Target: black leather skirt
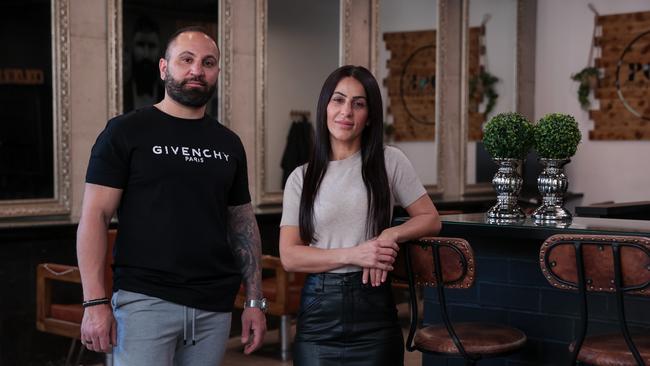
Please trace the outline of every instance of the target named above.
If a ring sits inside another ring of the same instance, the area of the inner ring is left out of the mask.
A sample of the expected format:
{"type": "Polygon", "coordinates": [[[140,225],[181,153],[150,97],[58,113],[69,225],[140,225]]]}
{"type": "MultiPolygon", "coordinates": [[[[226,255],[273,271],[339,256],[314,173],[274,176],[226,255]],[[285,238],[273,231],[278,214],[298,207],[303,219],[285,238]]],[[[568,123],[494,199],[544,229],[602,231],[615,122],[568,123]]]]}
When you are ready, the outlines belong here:
{"type": "Polygon", "coordinates": [[[361,272],[341,274],[325,273],[308,275],[303,288],[300,308],[297,320],[297,329],[294,344],[294,366],[333,366],[337,365],[356,366],[403,366],[404,348],[403,338],[391,289],[390,280],[377,287],[361,284],[361,272]]]}

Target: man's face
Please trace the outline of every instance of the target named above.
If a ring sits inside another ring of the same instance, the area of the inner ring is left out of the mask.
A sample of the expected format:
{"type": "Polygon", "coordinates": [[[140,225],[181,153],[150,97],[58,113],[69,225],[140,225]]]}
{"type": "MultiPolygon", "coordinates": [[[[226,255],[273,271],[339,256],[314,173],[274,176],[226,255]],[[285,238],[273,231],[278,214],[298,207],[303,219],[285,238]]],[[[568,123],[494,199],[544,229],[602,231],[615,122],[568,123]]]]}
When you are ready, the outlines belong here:
{"type": "Polygon", "coordinates": [[[158,35],[154,32],[140,32],[135,33],[133,41],[133,53],[134,61],[139,62],[146,60],[154,63],[158,60],[159,54],[159,39],[158,35]]]}
{"type": "Polygon", "coordinates": [[[202,107],[209,101],[215,90],[219,71],[219,52],[215,43],[210,37],[200,32],[186,32],[179,35],[169,47],[168,52],[168,59],[160,59],[160,71],[161,77],[164,81],[167,94],[178,103],[190,107],[202,107]]]}

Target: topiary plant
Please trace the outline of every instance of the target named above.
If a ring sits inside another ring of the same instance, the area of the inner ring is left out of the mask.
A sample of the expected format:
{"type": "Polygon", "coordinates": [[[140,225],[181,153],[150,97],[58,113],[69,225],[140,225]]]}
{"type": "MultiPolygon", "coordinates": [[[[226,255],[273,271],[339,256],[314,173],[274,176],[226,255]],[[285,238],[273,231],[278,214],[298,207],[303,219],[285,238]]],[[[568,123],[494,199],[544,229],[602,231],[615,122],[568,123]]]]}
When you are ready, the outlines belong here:
{"type": "Polygon", "coordinates": [[[581,140],[581,134],[576,121],[574,117],[570,115],[557,113],[551,113],[541,118],[537,123],[534,130],[535,148],[541,158],[552,159],[567,159],[574,155],[581,140]]]}
{"type": "Polygon", "coordinates": [[[523,159],[526,155],[533,144],[533,125],[526,118],[519,114],[510,112],[498,114],[489,120],[485,126],[483,136],[483,142],[486,149],[493,159],[523,159]]]}

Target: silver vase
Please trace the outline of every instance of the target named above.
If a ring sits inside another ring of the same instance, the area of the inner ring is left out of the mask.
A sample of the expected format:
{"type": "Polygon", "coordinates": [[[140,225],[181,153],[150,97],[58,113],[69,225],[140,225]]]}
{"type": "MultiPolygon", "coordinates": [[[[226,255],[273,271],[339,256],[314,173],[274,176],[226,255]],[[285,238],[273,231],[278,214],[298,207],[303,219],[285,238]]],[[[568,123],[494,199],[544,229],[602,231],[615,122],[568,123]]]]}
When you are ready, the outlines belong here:
{"type": "Polygon", "coordinates": [[[519,174],[517,169],[522,160],[515,159],[493,159],[498,165],[498,169],[492,181],[493,186],[497,195],[497,203],[487,211],[487,215],[488,219],[497,219],[520,220],[525,218],[525,214],[518,204],[518,197],[522,186],[523,180],[519,174]]]}
{"type": "Polygon", "coordinates": [[[544,167],[537,179],[538,190],[542,196],[542,204],[533,213],[533,219],[539,221],[558,221],[571,220],[572,216],[570,212],[563,207],[564,201],[564,197],[568,187],[568,181],[563,168],[566,164],[570,162],[570,159],[540,159],[541,163],[544,167]]]}

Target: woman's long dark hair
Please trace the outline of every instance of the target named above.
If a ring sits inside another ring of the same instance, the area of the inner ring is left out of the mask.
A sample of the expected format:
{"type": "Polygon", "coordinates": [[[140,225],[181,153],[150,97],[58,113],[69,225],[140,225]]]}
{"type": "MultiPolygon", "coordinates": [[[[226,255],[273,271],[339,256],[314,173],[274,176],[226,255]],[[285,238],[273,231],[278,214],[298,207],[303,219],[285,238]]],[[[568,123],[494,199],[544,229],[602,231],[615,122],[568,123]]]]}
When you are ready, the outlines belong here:
{"type": "Polygon", "coordinates": [[[323,178],[327,170],[331,152],[330,135],[327,123],[327,107],[339,81],[346,77],[352,77],[363,85],[366,95],[368,114],[367,124],[363,130],[361,140],[362,174],[363,181],[366,188],[368,204],[368,218],[366,229],[368,236],[373,236],[377,235],[390,224],[390,190],[385,166],[383,142],[383,106],[379,86],[373,75],[365,67],[348,65],[339,68],[330,74],[324,83],[318,100],[314,147],[304,177],[300,204],[299,219],[300,237],[305,243],[310,243],[316,240],[314,229],[314,202],[323,178]]]}

